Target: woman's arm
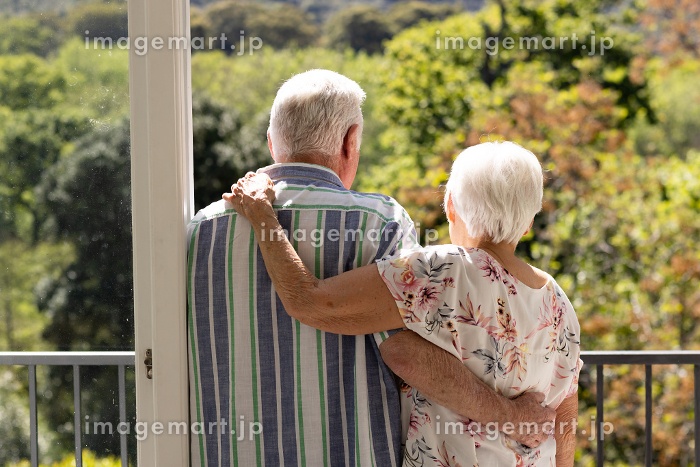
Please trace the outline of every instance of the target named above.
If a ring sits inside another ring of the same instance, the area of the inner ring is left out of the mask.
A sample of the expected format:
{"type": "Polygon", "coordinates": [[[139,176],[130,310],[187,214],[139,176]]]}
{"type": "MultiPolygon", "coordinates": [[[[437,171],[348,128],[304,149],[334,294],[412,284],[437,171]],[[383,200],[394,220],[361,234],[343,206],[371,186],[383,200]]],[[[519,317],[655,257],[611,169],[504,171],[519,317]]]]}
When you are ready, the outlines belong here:
{"type": "Polygon", "coordinates": [[[284,233],[271,204],[275,197],[272,182],[266,174],[249,174],[232,187],[232,194],[226,194],[222,197],[234,206],[237,212],[249,220],[255,233],[269,275],[288,314],[306,325],[328,332],[351,335],[372,333],[404,327],[394,299],[381,278],[376,265],[364,266],[325,280],[318,279],[306,268],[284,233]]]}
{"type": "Polygon", "coordinates": [[[557,467],[569,467],[574,465],[574,457],[576,445],[576,433],[578,413],[578,394],[576,393],[564,399],[556,410],[557,414],[556,419],[554,436],[556,441],[556,463],[557,467]]]}

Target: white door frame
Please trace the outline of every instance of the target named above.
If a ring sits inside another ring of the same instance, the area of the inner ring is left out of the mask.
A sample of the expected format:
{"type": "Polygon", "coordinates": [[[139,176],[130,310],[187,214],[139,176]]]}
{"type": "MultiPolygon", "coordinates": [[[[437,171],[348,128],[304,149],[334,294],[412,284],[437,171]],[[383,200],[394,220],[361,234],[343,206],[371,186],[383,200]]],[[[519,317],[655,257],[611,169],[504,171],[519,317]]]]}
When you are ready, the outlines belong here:
{"type": "Polygon", "coordinates": [[[189,429],[187,348],[186,343],[186,223],[191,219],[193,206],[190,47],[170,47],[169,38],[185,38],[190,45],[189,0],[128,0],[128,12],[130,47],[131,167],[133,240],[137,419],[148,431],[146,438],[138,443],[138,464],[144,466],[186,467],[189,463],[189,435],[170,433],[168,422],[186,422],[189,429]],[[152,349],[153,378],[147,378],[144,363],[145,349],[152,349]],[[148,48],[144,54],[143,39],[147,40],[148,48]],[[162,46],[159,51],[157,38],[163,39],[162,46]],[[163,434],[154,434],[162,428],[163,434]]]}

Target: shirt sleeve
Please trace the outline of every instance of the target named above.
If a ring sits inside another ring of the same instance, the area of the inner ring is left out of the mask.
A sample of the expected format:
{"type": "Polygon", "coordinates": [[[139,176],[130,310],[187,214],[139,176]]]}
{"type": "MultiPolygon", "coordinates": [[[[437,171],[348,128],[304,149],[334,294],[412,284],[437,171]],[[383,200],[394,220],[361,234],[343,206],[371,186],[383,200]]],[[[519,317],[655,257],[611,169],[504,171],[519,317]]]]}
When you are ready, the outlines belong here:
{"type": "Polygon", "coordinates": [[[456,331],[452,327],[452,316],[455,309],[448,304],[455,302],[457,287],[464,278],[460,252],[453,246],[446,245],[421,249],[403,250],[393,257],[385,258],[378,262],[379,273],[395,300],[405,326],[427,340],[461,359],[461,354],[456,331]]]}
{"type": "Polygon", "coordinates": [[[414,223],[406,211],[401,208],[402,214],[400,219],[401,231],[401,235],[400,235],[395,249],[388,254],[390,255],[395,255],[398,250],[414,250],[420,248],[420,245],[414,223]]]}
{"type": "MultiPolygon", "coordinates": [[[[390,237],[386,245],[381,244],[376,256],[375,261],[385,257],[390,257],[395,255],[400,249],[413,250],[420,248],[414,223],[406,211],[397,204],[397,211],[395,216],[396,220],[387,224],[381,234],[382,241],[389,235],[390,237]]],[[[374,339],[378,347],[390,336],[397,332],[403,330],[403,328],[399,328],[383,332],[374,334],[374,339]]]]}

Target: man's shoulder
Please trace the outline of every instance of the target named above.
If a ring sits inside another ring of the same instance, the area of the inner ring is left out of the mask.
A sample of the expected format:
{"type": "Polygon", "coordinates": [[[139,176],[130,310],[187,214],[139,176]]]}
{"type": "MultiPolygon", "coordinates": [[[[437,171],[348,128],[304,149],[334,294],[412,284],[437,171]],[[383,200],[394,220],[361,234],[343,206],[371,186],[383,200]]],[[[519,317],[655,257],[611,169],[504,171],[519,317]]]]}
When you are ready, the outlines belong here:
{"type": "Polygon", "coordinates": [[[355,191],[350,190],[349,193],[353,194],[352,195],[364,200],[369,203],[373,203],[380,204],[389,208],[395,209],[399,209],[404,210],[400,203],[390,196],[384,194],[371,192],[367,192],[355,191]]]}
{"type": "Polygon", "coordinates": [[[203,222],[210,221],[218,217],[235,214],[235,211],[231,205],[222,199],[212,203],[198,211],[195,216],[191,219],[187,226],[188,234],[189,232],[188,238],[192,235],[203,222]]]}
{"type": "Polygon", "coordinates": [[[326,210],[363,211],[387,219],[402,218],[411,221],[405,209],[392,197],[379,193],[355,191],[337,187],[329,187],[312,184],[302,186],[294,184],[281,183],[277,185],[277,198],[274,204],[277,209],[292,209],[296,208],[326,210]]]}

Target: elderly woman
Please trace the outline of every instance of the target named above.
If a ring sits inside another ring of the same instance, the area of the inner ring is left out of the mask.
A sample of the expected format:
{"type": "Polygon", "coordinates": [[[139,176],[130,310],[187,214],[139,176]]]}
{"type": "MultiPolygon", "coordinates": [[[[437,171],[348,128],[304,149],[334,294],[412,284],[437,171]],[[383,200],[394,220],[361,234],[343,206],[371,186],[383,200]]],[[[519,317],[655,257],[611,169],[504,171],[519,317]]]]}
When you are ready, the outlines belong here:
{"type": "MultiPolygon", "coordinates": [[[[304,266],[279,226],[272,204],[274,194],[272,182],[264,175],[247,174],[224,198],[250,220],[276,289],[288,313],[302,322],[325,331],[348,334],[369,332],[363,323],[382,321],[383,329],[405,327],[456,356],[488,385],[506,396],[515,397],[529,390],[545,393],[545,404],[556,409],[557,418],[550,437],[536,449],[527,448],[506,436],[514,427],[482,426],[422,397],[418,391],[407,387],[404,399],[405,465],[482,465],[486,466],[573,465],[577,403],[577,384],[580,367],[579,326],[573,307],[552,276],[524,262],[514,254],[519,239],[531,228],[534,216],[541,208],[543,192],[543,172],[536,156],[515,143],[483,143],[463,151],[455,161],[444,198],[452,244],[399,252],[395,257],[324,280],[317,279],[304,266]]],[[[421,370],[421,362],[407,362],[402,357],[400,331],[385,342],[381,349],[384,360],[399,376],[421,370]]]]}

